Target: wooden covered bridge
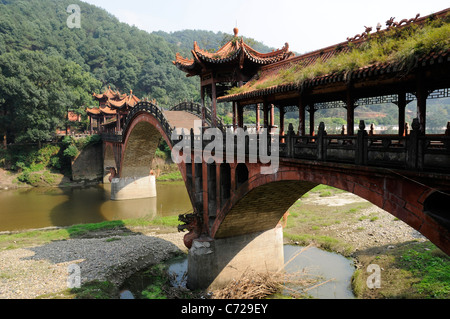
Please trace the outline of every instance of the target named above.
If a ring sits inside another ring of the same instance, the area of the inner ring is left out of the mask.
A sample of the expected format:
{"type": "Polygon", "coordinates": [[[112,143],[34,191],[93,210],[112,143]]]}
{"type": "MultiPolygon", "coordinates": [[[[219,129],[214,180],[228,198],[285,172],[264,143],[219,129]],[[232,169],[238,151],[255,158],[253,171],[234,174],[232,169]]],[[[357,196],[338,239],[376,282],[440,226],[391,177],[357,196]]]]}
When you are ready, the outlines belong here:
{"type": "Polygon", "coordinates": [[[132,106],[121,124],[109,124],[119,129],[103,134],[105,166],[114,167],[116,175],[113,181],[115,199],[132,198],[154,194],[154,185],[150,175],[151,164],[161,136],[174,151],[193,206],[193,214],[180,216],[180,230],[186,230],[185,243],[190,248],[188,282],[191,288],[223,285],[250,265],[257,270],[276,270],[283,264],[282,231],[278,225],[282,216],[295,201],[318,184],[325,184],[356,194],[392,214],[423,234],[444,251],[450,255],[450,132],[444,130],[439,134],[427,134],[426,116],[427,100],[450,97],[450,50],[448,39],[446,46],[418,54],[409,64],[386,61],[358,67],[349,71],[336,71],[296,81],[285,81],[284,76],[291,71],[297,71],[318,63],[330,63],[336,57],[361,48],[371,41],[397,35],[408,28],[418,30],[426,26],[438,28],[448,25],[450,9],[428,16],[399,21],[387,20],[386,29],[377,28],[375,33],[366,32],[339,44],[295,57],[287,45],[279,50],[264,54],[255,51],[235,32],[235,36],[218,51],[211,53],[201,49],[195,43],[191,58],[176,56],[175,65],[189,76],[198,76],[201,82],[202,102],[198,103],[185,102],[166,111],[150,101],[141,101],[132,106]],[[355,107],[391,102],[398,106],[398,133],[389,135],[371,134],[363,120],[355,124],[355,107]],[[319,108],[345,108],[347,126],[344,134],[330,135],[323,123],[315,124],[313,115],[319,108]],[[227,148],[211,150],[211,140],[202,134],[210,128],[217,128],[225,141],[231,135],[236,146],[235,135],[242,134],[245,156],[240,159],[227,157],[227,148]],[[225,126],[217,116],[217,103],[232,103],[233,125],[225,126]],[[244,131],[243,112],[249,109],[256,110],[256,131],[244,131]],[[417,115],[412,122],[409,131],[405,129],[405,108],[412,100],[417,102],[417,115]],[[284,113],[298,111],[298,127],[284,125],[284,113]],[[274,122],[274,108],[279,108],[280,122],[274,122]],[[306,111],[310,114],[308,132],[306,120],[306,111]],[[206,107],[206,97],[211,101],[210,109],[206,107]],[[182,142],[185,147],[180,151],[176,146],[182,142]],[[264,154],[270,161],[260,161],[264,154]],[[258,117],[262,110],[262,124],[258,117]],[[256,147],[251,150],[252,141],[256,147]]]}

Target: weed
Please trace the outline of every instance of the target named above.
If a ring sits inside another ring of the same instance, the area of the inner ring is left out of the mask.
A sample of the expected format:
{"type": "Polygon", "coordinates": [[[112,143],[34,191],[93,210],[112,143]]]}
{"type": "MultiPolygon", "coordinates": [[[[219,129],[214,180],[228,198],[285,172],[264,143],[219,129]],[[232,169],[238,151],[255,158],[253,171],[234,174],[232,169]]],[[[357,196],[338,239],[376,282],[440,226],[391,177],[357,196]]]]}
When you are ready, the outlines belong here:
{"type": "Polygon", "coordinates": [[[97,280],[82,285],[80,288],[73,288],[69,291],[75,295],[77,299],[111,299],[116,297],[118,293],[116,286],[110,282],[106,281],[97,281],[97,280]]]}

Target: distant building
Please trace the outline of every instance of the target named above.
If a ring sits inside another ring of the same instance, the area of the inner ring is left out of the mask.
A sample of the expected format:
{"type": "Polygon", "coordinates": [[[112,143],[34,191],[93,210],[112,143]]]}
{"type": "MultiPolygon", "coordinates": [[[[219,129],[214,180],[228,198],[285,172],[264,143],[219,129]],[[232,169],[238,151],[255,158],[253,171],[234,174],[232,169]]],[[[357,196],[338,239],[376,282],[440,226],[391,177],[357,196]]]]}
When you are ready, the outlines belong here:
{"type": "Polygon", "coordinates": [[[90,134],[97,133],[104,133],[108,132],[112,133],[121,131],[125,120],[129,112],[136,104],[140,102],[140,99],[135,96],[131,90],[129,95],[120,93],[119,91],[113,91],[109,86],[106,91],[100,94],[94,93],[93,95],[95,100],[99,102],[98,107],[91,107],[86,109],[86,112],[89,118],[90,128],[89,130],[90,134]]]}

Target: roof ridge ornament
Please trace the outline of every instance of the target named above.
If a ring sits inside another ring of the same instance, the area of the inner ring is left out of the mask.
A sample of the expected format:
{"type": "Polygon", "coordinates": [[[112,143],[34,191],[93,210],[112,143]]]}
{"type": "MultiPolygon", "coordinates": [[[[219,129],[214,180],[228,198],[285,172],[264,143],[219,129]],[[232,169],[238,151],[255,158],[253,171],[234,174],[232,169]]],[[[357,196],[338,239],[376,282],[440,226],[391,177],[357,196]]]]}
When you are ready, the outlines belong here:
{"type": "Polygon", "coordinates": [[[418,13],[414,18],[408,19],[403,19],[399,22],[394,22],[395,17],[392,17],[388,20],[386,22],[387,29],[393,28],[394,27],[398,27],[410,24],[416,22],[419,17],[420,17],[420,13],[418,13]]]}
{"type": "Polygon", "coordinates": [[[365,32],[358,34],[351,38],[349,37],[346,39],[350,42],[365,38],[367,38],[372,30],[372,27],[363,26],[365,27],[365,32]]]}
{"type": "MultiPolygon", "coordinates": [[[[408,19],[403,19],[399,22],[394,21],[395,17],[391,17],[390,19],[386,21],[386,30],[390,30],[391,28],[395,28],[408,25],[417,21],[417,20],[420,16],[419,12],[414,18],[408,19]]],[[[365,25],[365,32],[358,34],[353,37],[349,37],[347,38],[348,42],[351,42],[365,38],[368,38],[372,29],[372,27],[366,27],[365,25]]],[[[376,27],[378,33],[381,29],[381,25],[379,22],[376,27]]]]}

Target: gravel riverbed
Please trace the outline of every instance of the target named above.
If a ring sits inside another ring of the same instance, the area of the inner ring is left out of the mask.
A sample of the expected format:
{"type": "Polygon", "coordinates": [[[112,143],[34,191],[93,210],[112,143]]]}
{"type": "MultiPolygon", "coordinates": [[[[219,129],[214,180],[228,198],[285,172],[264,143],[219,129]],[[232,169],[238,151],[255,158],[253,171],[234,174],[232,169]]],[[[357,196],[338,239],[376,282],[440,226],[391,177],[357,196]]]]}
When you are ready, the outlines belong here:
{"type": "Polygon", "coordinates": [[[109,280],[119,287],[127,277],[138,271],[167,260],[184,250],[183,233],[155,234],[150,233],[144,234],[140,233],[135,235],[121,236],[112,235],[107,237],[72,239],[52,242],[44,245],[10,250],[4,250],[0,252],[0,299],[31,299],[44,296],[54,297],[57,293],[67,289],[69,279],[74,277],[75,273],[69,273],[69,265],[79,265],[81,283],[96,280],[109,280]]]}
{"type": "MultiPolygon", "coordinates": [[[[159,229],[144,228],[134,229],[127,236],[111,231],[98,234],[93,238],[77,238],[51,242],[46,244],[8,250],[0,250],[0,299],[31,299],[39,297],[46,297],[53,298],[68,287],[69,272],[68,267],[75,264],[79,266],[82,283],[94,280],[107,280],[119,286],[131,275],[152,265],[166,261],[177,254],[187,251],[182,241],[185,233],[171,233],[161,234],[159,229]]],[[[398,244],[408,241],[426,241],[425,237],[401,221],[395,220],[393,216],[374,206],[359,211],[358,215],[361,220],[357,223],[348,221],[344,221],[338,224],[327,226],[326,230],[330,236],[346,241],[355,247],[355,253],[365,249],[375,248],[381,250],[393,248],[398,244]]],[[[328,205],[336,207],[364,200],[354,195],[346,192],[322,199],[318,194],[313,194],[305,199],[305,203],[312,202],[316,205],[328,205]]]]}
{"type": "MultiPolygon", "coordinates": [[[[341,222],[329,226],[323,227],[323,232],[352,245],[356,252],[366,249],[378,247],[381,249],[392,249],[398,244],[410,241],[428,241],[425,237],[417,231],[402,221],[380,208],[374,205],[370,205],[366,208],[360,209],[350,218],[345,219],[341,222]]],[[[327,206],[331,209],[337,209],[346,205],[354,203],[368,203],[367,201],[351,193],[342,193],[329,197],[320,197],[320,193],[313,193],[308,198],[302,199],[302,203],[327,206]]]]}

